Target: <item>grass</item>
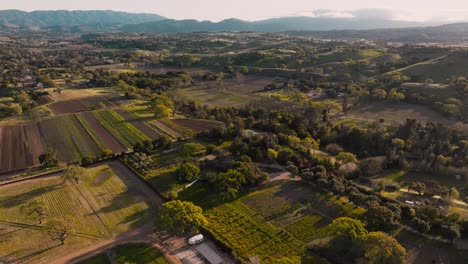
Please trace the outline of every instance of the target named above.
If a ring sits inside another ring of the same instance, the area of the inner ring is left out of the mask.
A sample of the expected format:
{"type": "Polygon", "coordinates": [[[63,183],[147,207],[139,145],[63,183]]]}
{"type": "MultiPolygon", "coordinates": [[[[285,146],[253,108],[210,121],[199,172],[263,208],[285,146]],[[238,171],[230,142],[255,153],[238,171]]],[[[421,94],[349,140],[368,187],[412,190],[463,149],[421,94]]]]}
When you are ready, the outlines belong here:
{"type": "Polygon", "coordinates": [[[196,101],[204,105],[213,106],[241,106],[246,104],[250,101],[248,97],[237,94],[225,92],[216,88],[211,88],[198,86],[194,86],[194,87],[178,89],[172,92],[178,98],[185,98],[196,101]]]}
{"type": "Polygon", "coordinates": [[[432,240],[416,235],[405,230],[401,230],[395,237],[398,241],[407,251],[407,257],[406,259],[407,263],[415,264],[438,263],[468,263],[468,250],[462,250],[458,249],[452,245],[438,241],[432,240]]]}
{"type": "Polygon", "coordinates": [[[464,182],[455,179],[455,176],[438,176],[434,174],[428,173],[420,173],[403,170],[386,170],[377,177],[380,181],[381,179],[387,180],[399,183],[402,188],[407,187],[411,182],[418,181],[435,181],[441,184],[450,188],[455,186],[458,190],[464,186],[464,182]]]}
{"type": "Polygon", "coordinates": [[[148,245],[142,244],[123,244],[110,249],[108,254],[101,254],[81,262],[79,264],[112,264],[110,263],[125,264],[129,263],[136,264],[167,264],[169,263],[161,252],[148,245]]]}
{"type": "Polygon", "coordinates": [[[152,185],[159,193],[165,197],[168,197],[168,194],[171,189],[171,186],[178,183],[178,180],[175,174],[178,167],[177,165],[171,165],[167,167],[159,168],[152,170],[144,175],[144,179],[152,185]]]}
{"type": "Polygon", "coordinates": [[[197,132],[189,128],[178,125],[171,121],[170,119],[166,118],[161,118],[163,119],[159,119],[159,121],[168,127],[178,132],[184,136],[184,138],[189,138],[194,137],[197,133],[197,132]]]}
{"type": "Polygon", "coordinates": [[[75,115],[66,115],[48,119],[38,123],[46,146],[50,146],[57,150],[59,157],[65,161],[81,161],[82,157],[87,156],[100,156],[101,152],[101,149],[93,138],[81,124],[75,115]]]}
{"type": "Polygon", "coordinates": [[[85,177],[81,179],[79,184],[65,183],[57,176],[31,180],[11,185],[0,186],[0,247],[0,251],[7,262],[20,262],[19,259],[31,263],[42,262],[54,256],[70,252],[101,240],[106,239],[140,225],[150,219],[150,208],[153,202],[149,203],[139,192],[138,186],[123,174],[117,174],[114,165],[103,164],[88,169],[85,177]],[[39,225],[36,220],[21,213],[20,208],[28,202],[36,199],[41,199],[47,204],[47,213],[46,222],[51,219],[63,219],[71,229],[72,236],[66,241],[64,246],[58,246],[57,242],[49,239],[43,229],[43,225],[39,225]],[[103,170],[111,170],[111,175],[107,181],[97,186],[93,185],[94,174],[103,170]]]}
{"type": "Polygon", "coordinates": [[[119,114],[112,110],[105,110],[103,111],[93,112],[93,114],[112,136],[113,136],[123,145],[127,148],[133,147],[136,143],[141,142],[145,140],[149,140],[149,138],[119,115],[119,114]]]}
{"type": "Polygon", "coordinates": [[[466,76],[468,73],[468,64],[467,55],[463,53],[453,53],[453,54],[446,56],[441,57],[437,59],[426,62],[420,63],[406,68],[401,71],[407,75],[416,75],[425,78],[430,78],[437,82],[445,82],[447,78],[454,76],[466,76]]]}
{"type": "Polygon", "coordinates": [[[163,264],[170,263],[166,259],[162,253],[150,246],[142,244],[128,244],[124,245],[120,245],[115,248],[116,258],[116,263],[121,264],[131,263],[140,264],[163,264]]]}

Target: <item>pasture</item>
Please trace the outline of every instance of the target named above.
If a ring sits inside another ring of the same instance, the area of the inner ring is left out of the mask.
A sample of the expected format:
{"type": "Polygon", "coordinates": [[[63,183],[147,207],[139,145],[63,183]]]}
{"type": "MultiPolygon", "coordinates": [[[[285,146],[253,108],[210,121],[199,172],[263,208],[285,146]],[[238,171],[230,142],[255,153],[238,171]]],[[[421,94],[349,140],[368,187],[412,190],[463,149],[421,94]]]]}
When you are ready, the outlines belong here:
{"type": "Polygon", "coordinates": [[[136,180],[134,175],[122,164],[118,162],[110,162],[105,164],[96,165],[87,169],[85,177],[81,179],[79,184],[74,184],[62,181],[57,174],[41,178],[0,186],[0,250],[0,260],[8,262],[21,263],[45,263],[55,257],[92,244],[98,241],[108,239],[120,233],[125,232],[150,221],[154,215],[153,208],[157,207],[159,203],[158,197],[141,182],[136,180]],[[44,225],[38,224],[36,220],[25,215],[20,212],[21,206],[35,199],[42,199],[47,205],[45,222],[55,219],[60,219],[66,222],[70,229],[71,237],[65,241],[65,245],[60,246],[58,242],[50,239],[44,229],[44,225]]]}
{"type": "Polygon", "coordinates": [[[440,83],[444,83],[448,78],[460,76],[468,76],[468,64],[467,55],[462,53],[453,53],[453,54],[440,57],[439,58],[416,64],[401,70],[401,72],[409,76],[413,75],[417,76],[421,78],[430,78],[436,82],[440,83]]]}
{"type": "Polygon", "coordinates": [[[187,88],[181,88],[171,92],[174,97],[187,100],[192,100],[204,105],[213,106],[242,106],[248,103],[250,100],[249,96],[235,93],[229,92],[224,91],[215,87],[195,86],[187,88]]]}
{"type": "Polygon", "coordinates": [[[376,103],[370,103],[353,110],[343,117],[348,118],[367,121],[378,121],[382,118],[386,124],[400,124],[405,123],[407,118],[416,119],[421,122],[436,122],[448,124],[452,124],[454,121],[448,118],[426,106],[400,102],[396,103],[386,102],[380,102],[376,103]]]}

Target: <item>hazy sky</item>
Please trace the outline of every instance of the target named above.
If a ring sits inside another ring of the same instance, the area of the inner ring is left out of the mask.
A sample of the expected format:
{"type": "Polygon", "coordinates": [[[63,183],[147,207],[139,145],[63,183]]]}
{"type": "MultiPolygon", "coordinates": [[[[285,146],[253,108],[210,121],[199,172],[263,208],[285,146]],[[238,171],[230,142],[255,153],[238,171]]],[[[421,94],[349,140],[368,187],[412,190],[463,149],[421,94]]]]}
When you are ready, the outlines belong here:
{"type": "Polygon", "coordinates": [[[468,19],[468,0],[462,0],[332,0],[0,0],[0,9],[19,9],[28,11],[35,10],[55,10],[59,9],[74,10],[88,10],[92,9],[155,13],[171,18],[180,19],[192,18],[200,20],[208,20],[217,21],[232,17],[249,20],[257,20],[274,17],[297,15],[354,17],[365,16],[374,16],[395,19],[418,20],[434,20],[455,21],[468,19]],[[368,10],[364,12],[354,12],[360,9],[387,9],[387,11],[379,10],[368,10]]]}

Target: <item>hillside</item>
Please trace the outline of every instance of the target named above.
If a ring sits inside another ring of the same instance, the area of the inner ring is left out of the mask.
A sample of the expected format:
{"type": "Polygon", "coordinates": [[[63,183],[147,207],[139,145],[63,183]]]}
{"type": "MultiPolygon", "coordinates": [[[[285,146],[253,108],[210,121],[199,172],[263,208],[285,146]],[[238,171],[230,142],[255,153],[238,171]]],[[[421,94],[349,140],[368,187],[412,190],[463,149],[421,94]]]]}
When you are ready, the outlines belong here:
{"type": "Polygon", "coordinates": [[[217,22],[190,20],[167,20],[143,23],[132,25],[125,25],[121,27],[121,31],[132,32],[152,32],[175,33],[183,33],[201,31],[209,31],[213,32],[226,31],[247,31],[270,32],[277,32],[301,30],[330,30],[351,29],[360,30],[380,28],[394,28],[423,26],[423,24],[415,22],[372,19],[354,19],[332,18],[296,17],[284,17],[251,22],[235,19],[229,19],[217,22]]]}
{"type": "Polygon", "coordinates": [[[165,18],[155,14],[136,14],[123,12],[109,11],[100,11],[96,10],[86,11],[67,11],[63,10],[53,11],[40,11],[26,12],[18,10],[0,10],[0,24],[1,24],[11,27],[29,27],[36,26],[40,27],[59,26],[73,26],[97,24],[133,24],[161,20],[165,18]]]}

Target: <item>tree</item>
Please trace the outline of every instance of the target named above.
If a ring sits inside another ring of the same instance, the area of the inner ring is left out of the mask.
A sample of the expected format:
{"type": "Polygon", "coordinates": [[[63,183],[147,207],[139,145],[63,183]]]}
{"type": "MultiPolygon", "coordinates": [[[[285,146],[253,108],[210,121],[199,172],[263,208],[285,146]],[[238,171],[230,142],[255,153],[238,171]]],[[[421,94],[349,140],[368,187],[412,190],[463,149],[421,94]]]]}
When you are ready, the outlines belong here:
{"type": "Polygon", "coordinates": [[[341,217],[333,220],[332,224],[330,229],[336,237],[340,237],[351,240],[358,240],[362,239],[366,237],[368,233],[364,226],[362,222],[358,220],[346,217],[341,217]]]}
{"type": "Polygon", "coordinates": [[[47,148],[45,152],[38,157],[39,161],[42,165],[42,166],[47,167],[57,166],[59,162],[57,153],[54,149],[50,148],[47,148]]]}
{"type": "Polygon", "coordinates": [[[461,237],[460,226],[457,224],[451,224],[447,225],[443,225],[441,231],[442,231],[442,235],[450,241],[450,243],[453,243],[453,240],[461,237]]]}
{"type": "Polygon", "coordinates": [[[191,181],[198,179],[199,179],[200,173],[200,169],[195,163],[191,162],[189,162],[181,164],[177,171],[177,174],[180,180],[191,181]]]}
{"type": "Polygon", "coordinates": [[[378,158],[368,158],[363,160],[359,163],[359,167],[360,173],[364,176],[369,177],[374,176],[382,172],[383,168],[382,160],[378,158]]]}
{"type": "Polygon", "coordinates": [[[408,188],[408,192],[412,189],[416,191],[419,195],[423,195],[423,194],[426,189],[426,185],[422,182],[413,182],[409,184],[408,188]]]}
{"type": "Polygon", "coordinates": [[[53,220],[49,222],[48,221],[46,228],[47,232],[49,236],[52,240],[57,240],[61,242],[61,245],[64,245],[65,240],[70,236],[70,228],[62,221],[57,220],[53,220]]]}
{"type": "Polygon", "coordinates": [[[190,202],[186,201],[175,200],[166,203],[163,205],[158,214],[155,223],[155,227],[159,230],[164,230],[172,234],[177,235],[181,235],[191,231],[197,231],[198,228],[206,226],[208,222],[204,216],[201,208],[197,206],[190,202]]]}
{"type": "Polygon", "coordinates": [[[406,250],[395,239],[389,235],[383,232],[370,232],[367,237],[364,243],[364,254],[366,259],[366,263],[387,264],[396,264],[405,263],[406,250]]]}
{"type": "Polygon", "coordinates": [[[394,212],[391,211],[391,210],[384,206],[382,206],[376,203],[372,203],[369,207],[365,214],[366,219],[369,227],[374,230],[386,230],[391,228],[395,222],[395,217],[394,212]]]}
{"type": "Polygon", "coordinates": [[[357,159],[355,154],[348,152],[341,152],[336,156],[336,160],[340,161],[344,163],[353,162],[357,162],[357,159]]]}
{"type": "Polygon", "coordinates": [[[79,183],[79,179],[84,176],[86,171],[84,168],[77,165],[71,165],[67,167],[66,167],[63,172],[61,176],[62,179],[64,180],[73,182],[73,181],[77,184],[79,183]]]}
{"type": "Polygon", "coordinates": [[[458,198],[460,194],[458,190],[454,187],[452,187],[449,192],[449,194],[450,198],[454,199],[458,199],[458,198]]]}
{"type": "Polygon", "coordinates": [[[42,224],[43,219],[46,215],[46,212],[47,208],[46,203],[42,200],[37,199],[31,201],[25,205],[20,208],[20,211],[25,214],[29,216],[32,215],[38,220],[38,224],[42,224]]]}

